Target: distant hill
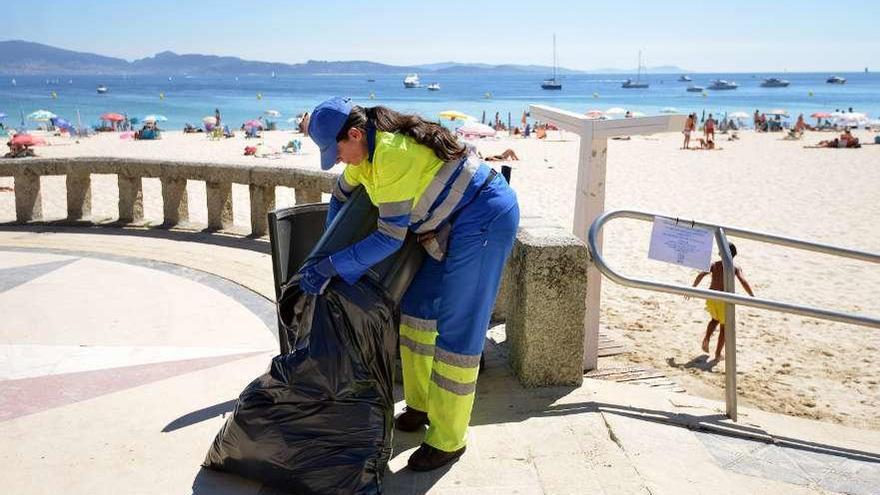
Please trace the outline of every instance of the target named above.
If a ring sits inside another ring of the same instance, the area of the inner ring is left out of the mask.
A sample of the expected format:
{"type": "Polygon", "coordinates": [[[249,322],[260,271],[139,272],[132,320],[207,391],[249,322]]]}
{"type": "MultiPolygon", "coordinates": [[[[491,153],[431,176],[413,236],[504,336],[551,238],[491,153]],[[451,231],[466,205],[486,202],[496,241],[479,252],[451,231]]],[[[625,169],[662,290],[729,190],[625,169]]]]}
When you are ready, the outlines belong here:
{"type": "MultiPolygon", "coordinates": [[[[553,67],[533,65],[467,63],[447,62],[409,66],[390,65],[367,61],[324,61],[310,60],[305,63],[290,64],[245,60],[237,57],[193,54],[179,54],[167,51],[131,62],[122,59],[69,50],[21,40],[0,41],[0,73],[9,74],[57,75],[68,74],[136,74],[187,75],[268,75],[273,73],[281,75],[336,74],[362,74],[366,75],[399,74],[414,72],[437,74],[494,73],[535,73],[550,74],[553,67]]],[[[610,73],[630,73],[636,70],[604,69],[597,71],[582,71],[558,68],[559,74],[610,73]]],[[[685,72],[675,66],[649,68],[650,72],[665,72],[674,73],[685,72]]]]}

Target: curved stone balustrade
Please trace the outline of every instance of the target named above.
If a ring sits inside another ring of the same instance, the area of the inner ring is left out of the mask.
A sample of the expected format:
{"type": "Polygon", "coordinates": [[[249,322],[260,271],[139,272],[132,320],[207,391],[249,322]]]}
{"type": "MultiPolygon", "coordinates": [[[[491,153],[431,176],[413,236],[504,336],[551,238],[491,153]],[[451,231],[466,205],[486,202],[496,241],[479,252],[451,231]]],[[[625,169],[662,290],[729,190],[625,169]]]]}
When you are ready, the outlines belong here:
{"type": "MultiPolygon", "coordinates": [[[[78,158],[32,158],[0,161],[0,177],[14,176],[16,224],[42,220],[40,176],[66,175],[68,221],[90,221],[92,199],[91,174],[115,174],[118,178],[118,223],[142,224],[144,220],[142,178],[159,178],[161,185],[165,228],[188,222],[187,180],[205,181],[209,230],[231,230],[233,226],[232,183],[247,184],[250,192],[251,234],[258,237],[268,234],[267,213],[275,207],[275,186],[294,188],[296,204],[320,202],[322,193],[330,193],[337,177],[333,173],[275,166],[255,166],[123,158],[82,157],[78,158]]],[[[506,268],[493,316],[506,322],[506,333],[511,365],[521,382],[528,386],[561,385],[580,385],[583,375],[583,337],[588,257],[586,245],[569,232],[538,217],[523,217],[510,259],[506,268]]]]}
{"type": "Polygon", "coordinates": [[[66,175],[68,221],[86,220],[91,214],[91,174],[113,174],[118,176],[118,218],[120,223],[141,223],[143,219],[143,201],[142,178],[159,178],[161,185],[165,227],[188,221],[189,213],[186,190],[186,180],[204,181],[206,185],[208,228],[212,230],[232,229],[233,218],[232,183],[249,185],[252,235],[261,236],[267,233],[267,212],[275,208],[275,186],[294,188],[296,204],[320,202],[322,192],[331,192],[336,174],[287,167],[232,165],[194,162],[123,158],[93,157],[71,158],[33,158],[13,160],[0,160],[0,176],[14,176],[16,221],[20,223],[42,220],[40,176],[66,175]]]}

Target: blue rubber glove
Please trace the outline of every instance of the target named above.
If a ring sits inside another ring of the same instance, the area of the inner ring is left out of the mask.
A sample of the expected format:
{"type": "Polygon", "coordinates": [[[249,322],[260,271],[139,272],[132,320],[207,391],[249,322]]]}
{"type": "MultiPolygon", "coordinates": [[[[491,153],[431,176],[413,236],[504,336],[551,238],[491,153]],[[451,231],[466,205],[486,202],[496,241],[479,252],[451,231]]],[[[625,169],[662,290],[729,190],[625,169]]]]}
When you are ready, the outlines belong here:
{"type": "Polygon", "coordinates": [[[300,278],[299,284],[304,293],[319,295],[323,293],[332,278],[337,273],[329,257],[322,260],[307,267],[299,272],[300,278]]]}

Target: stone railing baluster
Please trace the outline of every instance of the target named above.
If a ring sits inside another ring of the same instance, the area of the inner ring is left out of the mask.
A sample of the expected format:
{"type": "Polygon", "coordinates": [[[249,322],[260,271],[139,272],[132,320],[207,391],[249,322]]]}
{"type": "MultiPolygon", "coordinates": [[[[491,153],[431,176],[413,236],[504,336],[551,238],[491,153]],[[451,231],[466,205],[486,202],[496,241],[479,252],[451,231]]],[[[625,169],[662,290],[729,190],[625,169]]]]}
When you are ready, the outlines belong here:
{"type": "Polygon", "coordinates": [[[171,178],[162,176],[160,179],[162,190],[164,226],[173,226],[183,222],[188,222],[188,202],[186,186],[186,180],[181,178],[171,178]]]}
{"type": "Polygon", "coordinates": [[[16,221],[20,222],[37,221],[42,220],[42,202],[40,176],[29,169],[23,169],[14,174],[16,221]]]}
{"type": "Polygon", "coordinates": [[[91,182],[91,177],[88,171],[77,170],[75,171],[68,171],[66,178],[67,200],[67,219],[73,221],[77,221],[91,216],[92,197],[91,182]]]}
{"type": "Polygon", "coordinates": [[[269,211],[274,210],[275,206],[275,186],[271,185],[265,186],[263,185],[249,184],[250,199],[251,235],[255,237],[266,235],[268,231],[268,221],[267,216],[269,211]]]}
{"type": "Polygon", "coordinates": [[[232,193],[232,182],[206,182],[206,193],[208,225],[208,230],[232,230],[234,223],[234,217],[232,193]]]}
{"type": "Polygon", "coordinates": [[[125,223],[143,223],[144,217],[142,178],[139,176],[127,176],[120,173],[117,175],[118,193],[118,211],[119,221],[125,223]]]}

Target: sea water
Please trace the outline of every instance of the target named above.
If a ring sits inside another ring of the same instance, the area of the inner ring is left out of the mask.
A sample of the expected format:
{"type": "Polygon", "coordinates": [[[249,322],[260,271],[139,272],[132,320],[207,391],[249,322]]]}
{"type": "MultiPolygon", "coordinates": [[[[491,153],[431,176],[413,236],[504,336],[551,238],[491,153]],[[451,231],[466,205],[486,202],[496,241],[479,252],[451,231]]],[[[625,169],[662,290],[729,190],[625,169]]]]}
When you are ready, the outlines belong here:
{"type": "MultiPolygon", "coordinates": [[[[867,113],[872,118],[880,118],[880,73],[837,73],[848,80],[844,85],[827,84],[825,80],[832,73],[738,74],[691,74],[693,82],[678,82],[678,74],[648,74],[649,89],[622,89],[621,83],[628,75],[579,74],[563,76],[561,91],[543,90],[540,86],[543,74],[422,74],[422,88],[405,89],[402,83],[403,75],[224,76],[50,76],[0,75],[0,112],[7,114],[6,125],[19,126],[21,117],[39,109],[48,110],[74,123],[79,119],[85,125],[94,125],[103,112],[119,112],[134,117],[160,113],[169,119],[160,126],[167,129],[180,129],[186,122],[199,126],[204,116],[214,116],[215,108],[220,110],[224,122],[236,127],[271,110],[280,111],[282,118],[270,118],[282,128],[293,127],[287,120],[334,95],[350,96],[357,105],[384,105],[400,111],[418,113],[432,120],[443,110],[457,110],[491,122],[497,113],[503,122],[517,125],[530,104],[548,105],[580,113],[617,107],[652,115],[671,108],[683,113],[723,115],[727,112],[784,109],[794,118],[801,112],[807,117],[817,111],[852,110],[867,113]],[[694,93],[685,91],[690,84],[707,87],[713,79],[725,79],[740,84],[737,90],[694,93]],[[765,77],[783,77],[792,83],[788,88],[763,88],[759,85],[765,77]],[[424,87],[431,82],[440,83],[441,91],[429,91],[424,87]],[[108,87],[108,93],[97,94],[99,84],[108,87]]],[[[31,129],[39,123],[25,122],[31,129]]]]}

